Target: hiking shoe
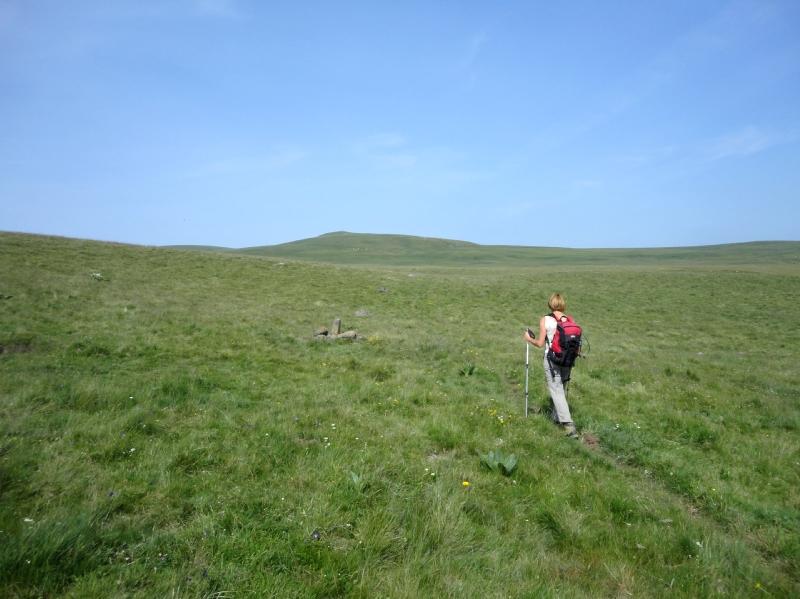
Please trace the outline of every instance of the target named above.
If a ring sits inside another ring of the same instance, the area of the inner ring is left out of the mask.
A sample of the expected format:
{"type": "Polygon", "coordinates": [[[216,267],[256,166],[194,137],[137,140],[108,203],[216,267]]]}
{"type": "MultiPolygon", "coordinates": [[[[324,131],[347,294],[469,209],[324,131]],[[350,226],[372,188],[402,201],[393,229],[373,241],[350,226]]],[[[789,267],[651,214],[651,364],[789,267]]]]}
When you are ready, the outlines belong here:
{"type": "Polygon", "coordinates": [[[567,437],[572,438],[578,438],[578,433],[573,423],[566,423],[561,426],[564,430],[567,437]]]}

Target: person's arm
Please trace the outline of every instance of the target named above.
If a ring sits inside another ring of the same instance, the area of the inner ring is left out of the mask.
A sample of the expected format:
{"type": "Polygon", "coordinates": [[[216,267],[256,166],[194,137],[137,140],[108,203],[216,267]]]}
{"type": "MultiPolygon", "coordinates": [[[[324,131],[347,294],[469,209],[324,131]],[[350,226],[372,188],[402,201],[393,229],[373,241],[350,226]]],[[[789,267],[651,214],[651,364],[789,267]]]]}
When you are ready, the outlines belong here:
{"type": "Polygon", "coordinates": [[[540,348],[544,346],[546,337],[545,317],[541,317],[539,325],[539,333],[538,338],[534,338],[530,336],[526,330],[523,336],[524,340],[532,345],[540,348]]]}

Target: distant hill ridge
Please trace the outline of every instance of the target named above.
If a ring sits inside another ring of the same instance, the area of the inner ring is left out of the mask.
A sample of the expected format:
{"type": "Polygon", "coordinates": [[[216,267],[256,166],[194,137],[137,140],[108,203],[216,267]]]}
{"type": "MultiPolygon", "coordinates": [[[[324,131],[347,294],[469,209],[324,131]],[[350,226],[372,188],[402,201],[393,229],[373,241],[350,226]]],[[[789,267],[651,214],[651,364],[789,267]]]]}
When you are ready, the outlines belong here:
{"type": "Polygon", "coordinates": [[[171,246],[183,249],[201,249],[271,257],[275,258],[350,265],[401,266],[553,266],[651,265],[674,266],[702,265],[715,266],[773,265],[800,266],[800,241],[762,241],[704,246],[651,248],[585,249],[499,245],[483,245],[464,241],[394,234],[371,234],[337,231],[310,238],[274,245],[250,247],[237,249],[202,246],[171,246]]]}
{"type": "MultiPolygon", "coordinates": [[[[649,248],[585,249],[499,245],[483,245],[464,241],[403,235],[353,233],[340,231],[282,244],[241,248],[229,248],[216,246],[182,245],[160,246],[166,250],[182,250],[268,257],[281,260],[297,260],[331,264],[400,267],[471,267],[552,268],[577,266],[591,268],[628,266],[632,267],[697,268],[752,268],[800,276],[800,241],[760,241],[704,246],[649,248]]],[[[28,240],[62,239],[81,244],[130,245],[117,243],[32,234],[0,231],[0,241],[18,243],[28,240]]]]}

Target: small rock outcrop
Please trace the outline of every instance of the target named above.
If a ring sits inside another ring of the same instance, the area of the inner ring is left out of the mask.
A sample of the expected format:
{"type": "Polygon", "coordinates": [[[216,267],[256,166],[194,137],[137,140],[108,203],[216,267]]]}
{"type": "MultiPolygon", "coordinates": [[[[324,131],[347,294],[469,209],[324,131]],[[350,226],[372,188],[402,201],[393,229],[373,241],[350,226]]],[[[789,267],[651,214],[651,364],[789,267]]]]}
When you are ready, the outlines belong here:
{"type": "Polygon", "coordinates": [[[330,330],[326,327],[319,327],[315,332],[313,336],[316,339],[320,340],[324,339],[329,340],[357,340],[359,337],[357,331],[353,330],[341,331],[341,319],[337,318],[333,321],[330,330]]]}

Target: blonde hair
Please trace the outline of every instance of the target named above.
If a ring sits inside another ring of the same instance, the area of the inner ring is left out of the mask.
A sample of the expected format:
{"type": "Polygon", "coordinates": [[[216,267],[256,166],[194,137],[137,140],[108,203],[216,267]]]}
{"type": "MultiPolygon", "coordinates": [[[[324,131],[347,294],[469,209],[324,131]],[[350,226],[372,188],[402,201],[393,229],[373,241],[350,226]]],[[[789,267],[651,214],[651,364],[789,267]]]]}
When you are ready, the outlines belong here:
{"type": "Polygon", "coordinates": [[[553,311],[565,312],[566,307],[566,301],[560,293],[553,293],[550,297],[548,303],[549,308],[553,311]]]}

